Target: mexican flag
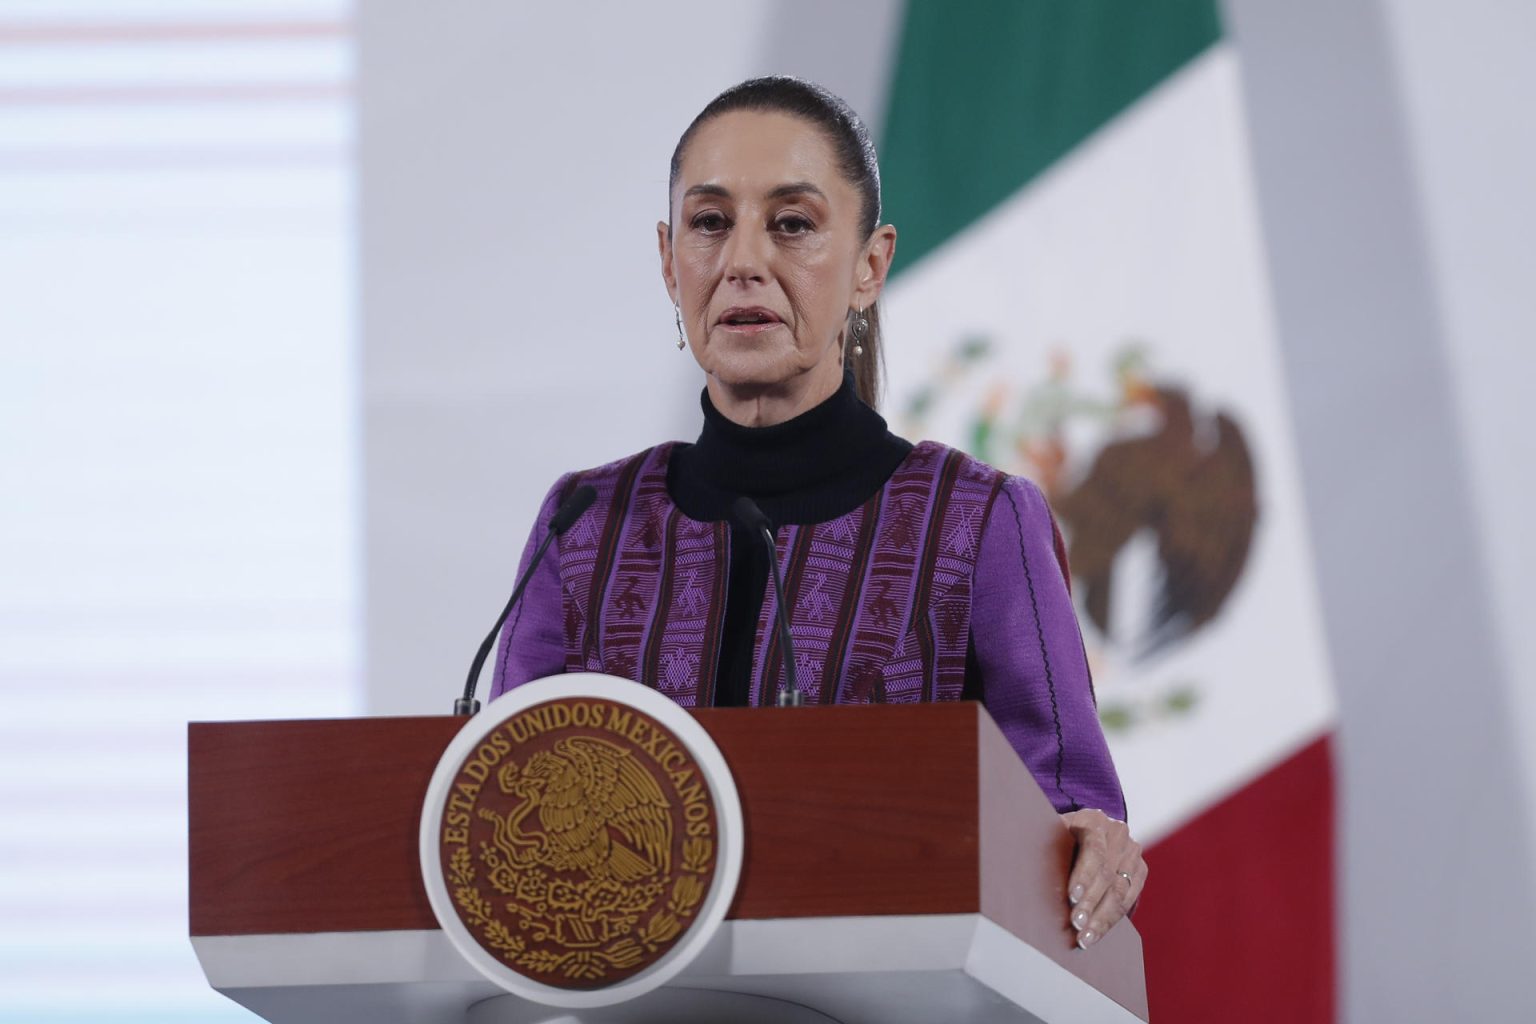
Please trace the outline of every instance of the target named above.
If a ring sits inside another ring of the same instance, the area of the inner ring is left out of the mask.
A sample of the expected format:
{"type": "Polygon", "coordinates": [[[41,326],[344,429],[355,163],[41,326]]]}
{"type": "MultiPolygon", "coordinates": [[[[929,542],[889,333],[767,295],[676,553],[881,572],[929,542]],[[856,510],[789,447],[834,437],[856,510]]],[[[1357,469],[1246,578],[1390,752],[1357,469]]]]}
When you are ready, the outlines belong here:
{"type": "Polygon", "coordinates": [[[1246,138],[1237,50],[1225,35],[1215,0],[912,2],[905,11],[879,140],[887,219],[899,229],[897,261],[882,313],[891,375],[883,408],[898,433],[948,442],[1042,485],[1067,538],[1076,598],[1102,719],[1125,787],[1133,831],[1149,846],[1150,882],[1135,920],[1144,937],[1152,1014],[1163,1021],[1332,1021],[1334,1014],[1333,815],[1329,739],[1336,716],[1246,138]]]}

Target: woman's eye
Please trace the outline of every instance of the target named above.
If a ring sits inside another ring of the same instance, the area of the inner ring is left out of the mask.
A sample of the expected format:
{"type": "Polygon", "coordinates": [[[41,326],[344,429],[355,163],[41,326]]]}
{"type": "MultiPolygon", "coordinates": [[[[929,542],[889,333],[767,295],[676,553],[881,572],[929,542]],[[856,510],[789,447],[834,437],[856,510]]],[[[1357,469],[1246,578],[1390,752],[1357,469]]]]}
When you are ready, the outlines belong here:
{"type": "Polygon", "coordinates": [[[781,233],[790,234],[800,234],[812,230],[813,226],[810,221],[803,217],[797,216],[787,216],[779,219],[775,226],[781,233]]]}
{"type": "Polygon", "coordinates": [[[701,213],[693,219],[692,226],[697,230],[708,232],[714,232],[722,230],[726,227],[726,220],[720,213],[701,213]]]}

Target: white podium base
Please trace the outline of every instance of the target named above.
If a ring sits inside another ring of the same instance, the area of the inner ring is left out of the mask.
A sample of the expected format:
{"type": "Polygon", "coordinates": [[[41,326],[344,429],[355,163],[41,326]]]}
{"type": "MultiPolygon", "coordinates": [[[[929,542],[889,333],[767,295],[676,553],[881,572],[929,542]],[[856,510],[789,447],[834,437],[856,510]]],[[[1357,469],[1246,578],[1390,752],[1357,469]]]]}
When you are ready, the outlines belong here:
{"type": "Polygon", "coordinates": [[[212,987],[275,1024],[331,1024],[339,1020],[366,1020],[376,1024],[711,1024],[721,1021],[784,1024],[959,1024],[963,1022],[1071,1024],[1141,1024],[1134,1014],[979,914],[726,921],[698,958],[664,988],[619,1006],[586,1011],[545,1007],[505,994],[458,956],[440,931],[416,931],[200,937],[192,942],[212,987]]]}

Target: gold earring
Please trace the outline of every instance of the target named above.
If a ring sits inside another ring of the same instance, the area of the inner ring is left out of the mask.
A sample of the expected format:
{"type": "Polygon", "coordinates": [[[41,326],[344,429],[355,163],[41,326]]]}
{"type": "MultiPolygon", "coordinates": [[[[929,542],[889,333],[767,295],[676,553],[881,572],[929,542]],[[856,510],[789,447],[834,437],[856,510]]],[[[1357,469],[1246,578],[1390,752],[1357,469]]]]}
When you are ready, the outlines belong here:
{"type": "Polygon", "coordinates": [[[674,304],[675,320],[678,332],[677,347],[679,351],[686,349],[686,341],[680,317],[680,308],[674,304]]]}

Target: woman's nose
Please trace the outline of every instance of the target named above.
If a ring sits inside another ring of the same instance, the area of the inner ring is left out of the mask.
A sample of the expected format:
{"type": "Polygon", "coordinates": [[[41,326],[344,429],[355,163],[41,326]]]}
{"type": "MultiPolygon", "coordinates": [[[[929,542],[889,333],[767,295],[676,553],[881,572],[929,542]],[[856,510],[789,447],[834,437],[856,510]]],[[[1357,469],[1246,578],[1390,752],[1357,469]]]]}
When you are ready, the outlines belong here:
{"type": "Polygon", "coordinates": [[[767,261],[767,247],[769,240],[767,231],[738,224],[727,239],[725,273],[728,280],[744,282],[759,282],[764,280],[767,261]]]}

